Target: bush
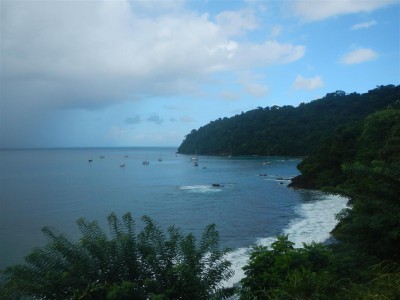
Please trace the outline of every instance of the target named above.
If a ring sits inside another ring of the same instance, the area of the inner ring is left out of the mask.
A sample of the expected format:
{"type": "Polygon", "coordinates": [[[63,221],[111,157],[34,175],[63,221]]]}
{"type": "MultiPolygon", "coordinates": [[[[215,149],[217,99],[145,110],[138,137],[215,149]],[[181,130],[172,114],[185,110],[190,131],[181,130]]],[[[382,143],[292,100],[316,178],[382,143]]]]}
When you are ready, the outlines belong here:
{"type": "Polygon", "coordinates": [[[340,285],[339,281],[335,279],[335,275],[329,271],[332,258],[331,252],[328,247],[321,244],[313,243],[309,245],[303,244],[304,248],[293,248],[294,243],[288,241],[288,236],[278,236],[277,241],[272,244],[272,249],[262,246],[258,246],[253,249],[248,265],[244,267],[246,276],[241,282],[242,286],[240,294],[240,299],[326,299],[326,295],[330,295],[330,299],[335,299],[335,293],[340,285]]]}
{"type": "Polygon", "coordinates": [[[3,299],[28,297],[44,299],[207,299],[227,294],[221,283],[234,275],[230,268],[231,263],[223,259],[228,250],[219,250],[219,236],[214,224],[207,226],[198,244],[192,234],[184,236],[179,229],[173,226],[169,227],[166,234],[148,217],[141,218],[146,225],[139,234],[135,234],[135,223],[130,213],[125,214],[121,222],[113,212],[107,217],[110,230],[110,239],[96,222],[87,222],[84,218],[77,221],[82,236],[78,242],[73,241],[65,235],[48,226],[42,229],[48,240],[48,245],[35,249],[24,259],[26,263],[9,267],[4,271],[0,296],[3,299]]]}

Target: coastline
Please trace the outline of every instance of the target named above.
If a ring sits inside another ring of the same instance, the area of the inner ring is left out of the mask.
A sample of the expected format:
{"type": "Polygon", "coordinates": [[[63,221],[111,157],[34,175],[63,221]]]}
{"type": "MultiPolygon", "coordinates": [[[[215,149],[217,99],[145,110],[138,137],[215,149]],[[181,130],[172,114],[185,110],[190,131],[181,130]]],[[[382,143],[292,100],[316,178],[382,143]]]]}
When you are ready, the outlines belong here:
{"type": "MultiPolygon", "coordinates": [[[[315,190],[302,190],[303,193],[313,194],[314,200],[309,202],[303,203],[296,208],[298,217],[293,219],[288,225],[280,234],[288,235],[290,240],[295,243],[295,248],[302,248],[304,243],[308,244],[312,242],[327,244],[333,243],[333,238],[330,233],[338,223],[335,217],[341,210],[347,207],[348,199],[341,196],[331,194],[327,194],[321,191],[315,190]]],[[[242,269],[246,264],[248,260],[252,246],[247,247],[238,248],[227,255],[227,259],[232,262],[232,266],[235,272],[234,276],[230,280],[225,283],[225,287],[231,287],[239,283],[241,279],[245,276],[242,269]]],[[[270,247],[273,242],[276,241],[276,237],[259,238],[254,244],[270,247]]]]}

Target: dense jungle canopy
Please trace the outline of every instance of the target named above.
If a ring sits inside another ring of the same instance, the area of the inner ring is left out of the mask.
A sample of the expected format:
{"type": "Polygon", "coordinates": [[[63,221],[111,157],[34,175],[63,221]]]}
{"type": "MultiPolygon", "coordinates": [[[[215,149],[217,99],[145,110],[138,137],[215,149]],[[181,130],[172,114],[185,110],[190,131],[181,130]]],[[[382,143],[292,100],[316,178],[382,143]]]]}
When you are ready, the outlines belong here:
{"type": "Polygon", "coordinates": [[[363,94],[353,93],[348,94],[342,91],[333,92],[320,99],[301,104],[297,107],[289,106],[282,106],[262,107],[228,118],[218,119],[198,129],[193,129],[186,137],[178,149],[179,153],[189,154],[224,155],[281,155],[302,156],[311,154],[316,150],[325,138],[332,135],[338,126],[361,120],[368,115],[386,107],[400,98],[400,86],[388,85],[378,87],[363,94]]]}

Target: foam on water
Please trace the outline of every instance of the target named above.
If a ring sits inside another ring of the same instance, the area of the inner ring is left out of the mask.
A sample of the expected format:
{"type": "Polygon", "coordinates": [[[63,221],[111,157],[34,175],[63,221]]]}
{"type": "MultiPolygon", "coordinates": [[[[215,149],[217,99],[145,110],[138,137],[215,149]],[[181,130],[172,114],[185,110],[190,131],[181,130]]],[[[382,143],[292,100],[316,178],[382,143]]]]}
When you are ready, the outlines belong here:
{"type": "Polygon", "coordinates": [[[335,195],[329,195],[326,199],[302,204],[298,209],[298,213],[301,217],[291,221],[287,229],[284,230],[283,234],[288,234],[291,241],[295,243],[295,247],[301,247],[303,242],[306,243],[311,243],[312,241],[319,242],[325,242],[330,236],[330,231],[332,231],[338,222],[334,216],[347,206],[348,199],[346,198],[335,195]]]}
{"type": "MultiPolygon", "coordinates": [[[[289,236],[289,240],[295,243],[295,247],[302,247],[303,243],[320,242],[326,241],[330,236],[330,231],[332,231],[338,222],[334,216],[347,206],[348,199],[335,195],[324,195],[319,192],[314,192],[318,195],[322,195],[316,200],[301,204],[296,208],[296,212],[299,217],[294,219],[289,223],[288,227],[283,230],[282,234],[289,236]]],[[[230,280],[226,282],[225,286],[229,287],[240,281],[245,276],[242,268],[246,265],[252,248],[240,248],[228,254],[227,258],[232,264],[235,274],[230,280]]],[[[270,247],[276,239],[275,237],[267,237],[257,240],[256,244],[270,247]]]]}
{"type": "Polygon", "coordinates": [[[186,186],[180,186],[179,188],[180,190],[184,190],[188,192],[195,193],[212,193],[219,192],[222,190],[221,187],[217,187],[210,185],[188,185],[186,186]]]}

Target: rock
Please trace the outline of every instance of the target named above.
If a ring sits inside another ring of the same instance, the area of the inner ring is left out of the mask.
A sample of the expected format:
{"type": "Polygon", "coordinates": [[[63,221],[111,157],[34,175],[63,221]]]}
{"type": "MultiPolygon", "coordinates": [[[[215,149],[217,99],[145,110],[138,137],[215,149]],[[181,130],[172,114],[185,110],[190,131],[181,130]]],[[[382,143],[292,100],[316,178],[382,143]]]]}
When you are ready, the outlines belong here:
{"type": "Polygon", "coordinates": [[[315,187],[314,183],[310,180],[306,178],[302,175],[299,175],[291,179],[291,183],[288,186],[288,187],[296,189],[314,189],[315,187]]]}

